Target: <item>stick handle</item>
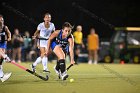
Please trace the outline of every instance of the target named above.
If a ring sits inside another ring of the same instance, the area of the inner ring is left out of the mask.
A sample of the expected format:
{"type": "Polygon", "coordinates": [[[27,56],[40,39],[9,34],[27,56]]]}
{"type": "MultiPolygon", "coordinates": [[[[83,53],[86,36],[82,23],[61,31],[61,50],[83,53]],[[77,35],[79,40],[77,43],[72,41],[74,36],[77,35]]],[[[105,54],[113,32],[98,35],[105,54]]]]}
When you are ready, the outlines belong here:
{"type": "Polygon", "coordinates": [[[11,61],[11,63],[22,69],[26,71],[28,69],[24,67],[13,61],[11,61]]]}
{"type": "MultiPolygon", "coordinates": [[[[46,78],[28,69],[23,66],[22,66],[19,64],[13,61],[11,61],[9,57],[7,58],[9,58],[9,62],[11,62],[11,64],[12,64],[22,69],[23,70],[27,71],[28,72],[41,79],[45,81],[49,80],[47,79],[49,78],[46,78]]],[[[0,50],[0,55],[3,57],[7,56],[3,53],[3,51],[0,50]]]]}
{"type": "Polygon", "coordinates": [[[70,64],[67,68],[66,70],[68,71],[73,65],[74,64],[70,64]]]}

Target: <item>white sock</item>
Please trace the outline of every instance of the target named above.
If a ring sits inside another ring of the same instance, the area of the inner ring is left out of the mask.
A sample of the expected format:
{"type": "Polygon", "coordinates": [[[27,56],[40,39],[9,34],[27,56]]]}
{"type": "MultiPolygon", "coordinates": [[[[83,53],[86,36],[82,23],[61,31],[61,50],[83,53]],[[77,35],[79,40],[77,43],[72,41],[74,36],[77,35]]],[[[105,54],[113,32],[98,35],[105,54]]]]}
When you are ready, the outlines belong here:
{"type": "Polygon", "coordinates": [[[92,60],[90,59],[88,62],[88,64],[92,64],[92,60]]]}
{"type": "Polygon", "coordinates": [[[96,61],[95,59],[94,64],[97,64],[97,60],[96,61]]]}
{"type": "Polygon", "coordinates": [[[47,66],[48,60],[48,59],[45,55],[42,59],[43,70],[48,70],[47,66]]]}
{"type": "Polygon", "coordinates": [[[40,57],[39,56],[33,64],[33,66],[35,66],[42,61],[42,58],[40,57]]]}
{"type": "Polygon", "coordinates": [[[2,65],[0,65],[0,77],[3,77],[4,74],[2,69],[2,65]]]}

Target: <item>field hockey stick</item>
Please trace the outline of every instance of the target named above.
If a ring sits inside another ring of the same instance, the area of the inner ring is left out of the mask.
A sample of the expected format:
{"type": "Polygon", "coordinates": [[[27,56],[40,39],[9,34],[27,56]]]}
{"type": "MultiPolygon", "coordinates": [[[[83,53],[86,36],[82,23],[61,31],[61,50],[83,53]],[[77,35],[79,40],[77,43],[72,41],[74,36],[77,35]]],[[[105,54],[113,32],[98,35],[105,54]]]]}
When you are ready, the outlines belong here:
{"type": "Polygon", "coordinates": [[[26,71],[31,74],[45,81],[49,80],[48,79],[48,77],[46,77],[46,78],[32,71],[27,68],[25,68],[25,67],[20,65],[13,61],[11,61],[9,57],[8,56],[6,57],[6,55],[2,52],[4,51],[0,51],[0,55],[1,55],[5,58],[8,58],[9,60],[8,61],[12,64],[20,68],[25,71],[26,71]]]}
{"type": "Polygon", "coordinates": [[[45,81],[49,80],[48,79],[48,77],[46,77],[46,78],[38,74],[37,73],[30,70],[24,67],[13,61],[11,61],[11,63],[18,67],[22,69],[35,76],[45,81]]]}
{"type": "Polygon", "coordinates": [[[66,72],[67,71],[75,64],[71,64],[66,68],[66,72]]]}

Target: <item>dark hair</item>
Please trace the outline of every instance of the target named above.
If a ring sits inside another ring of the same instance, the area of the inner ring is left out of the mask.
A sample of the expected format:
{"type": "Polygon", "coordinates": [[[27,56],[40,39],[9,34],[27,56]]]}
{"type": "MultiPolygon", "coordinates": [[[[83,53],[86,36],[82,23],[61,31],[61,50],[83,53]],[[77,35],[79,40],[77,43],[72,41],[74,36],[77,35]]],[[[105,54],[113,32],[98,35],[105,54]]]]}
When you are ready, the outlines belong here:
{"type": "Polygon", "coordinates": [[[62,27],[63,30],[65,26],[66,27],[71,27],[69,28],[73,29],[73,27],[69,22],[65,22],[62,27]]]}
{"type": "Polygon", "coordinates": [[[51,14],[47,12],[47,13],[44,14],[44,18],[46,15],[50,15],[51,17],[51,14]]]}
{"type": "Polygon", "coordinates": [[[3,19],[3,15],[0,14],[0,18],[1,16],[3,19]]]}

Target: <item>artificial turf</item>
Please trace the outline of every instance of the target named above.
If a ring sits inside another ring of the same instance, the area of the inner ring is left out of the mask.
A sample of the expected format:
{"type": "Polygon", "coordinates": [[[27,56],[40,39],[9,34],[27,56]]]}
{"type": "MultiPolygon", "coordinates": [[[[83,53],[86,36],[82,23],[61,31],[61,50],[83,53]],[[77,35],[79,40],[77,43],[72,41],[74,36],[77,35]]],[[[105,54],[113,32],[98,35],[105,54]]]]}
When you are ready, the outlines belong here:
{"type": "MultiPolygon", "coordinates": [[[[5,63],[3,64],[4,70],[4,72],[12,72],[12,76],[6,81],[2,83],[1,81],[0,84],[0,93],[140,93],[140,65],[138,64],[103,64],[91,65],[83,63],[74,66],[68,71],[69,77],[66,81],[58,80],[53,68],[53,65],[54,67],[55,63],[49,63],[48,66],[51,73],[49,77],[50,77],[48,81],[44,81],[36,77],[21,69],[10,63],[5,63]],[[70,79],[73,78],[74,80],[74,82],[69,82],[69,78],[70,79]]],[[[38,73],[44,76],[47,74],[43,73],[42,72],[42,64],[39,64],[37,67],[37,73],[38,73]]],[[[30,68],[31,62],[27,62],[25,63],[20,63],[20,65],[22,65],[28,68],[30,68]]],[[[69,65],[68,63],[67,66],[69,65]]]]}

